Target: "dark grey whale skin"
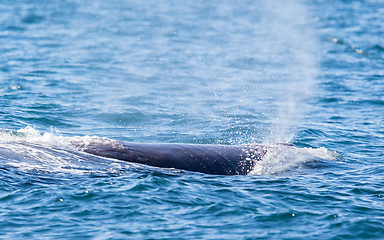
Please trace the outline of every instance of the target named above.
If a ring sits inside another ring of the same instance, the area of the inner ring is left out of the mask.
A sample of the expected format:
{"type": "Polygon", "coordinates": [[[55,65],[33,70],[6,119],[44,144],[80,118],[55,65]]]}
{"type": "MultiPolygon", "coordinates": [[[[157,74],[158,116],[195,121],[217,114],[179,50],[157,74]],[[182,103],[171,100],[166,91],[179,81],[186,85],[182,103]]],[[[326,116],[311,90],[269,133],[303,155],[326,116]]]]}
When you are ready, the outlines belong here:
{"type": "Polygon", "coordinates": [[[220,145],[186,144],[158,144],[130,143],[120,142],[119,146],[115,146],[102,144],[90,144],[81,148],[84,152],[95,155],[105,157],[163,168],[171,168],[209,174],[222,175],[245,175],[252,171],[256,162],[262,158],[266,151],[262,145],[220,145]]]}

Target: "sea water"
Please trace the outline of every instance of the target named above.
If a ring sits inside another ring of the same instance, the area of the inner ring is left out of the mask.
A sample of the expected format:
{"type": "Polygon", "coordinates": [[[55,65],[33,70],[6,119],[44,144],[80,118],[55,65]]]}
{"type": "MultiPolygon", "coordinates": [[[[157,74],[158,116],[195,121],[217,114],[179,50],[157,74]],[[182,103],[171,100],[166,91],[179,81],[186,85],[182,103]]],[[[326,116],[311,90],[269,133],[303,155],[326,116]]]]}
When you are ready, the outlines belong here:
{"type": "Polygon", "coordinates": [[[276,1],[100,1],[39,1],[3,0],[0,4],[0,238],[14,239],[379,239],[384,237],[384,156],[384,3],[378,0],[344,1],[276,1]],[[77,150],[70,144],[75,141],[85,144],[91,142],[113,144],[117,141],[156,143],[242,144],[262,143],[274,148],[247,176],[220,176],[144,166],[90,155],[77,150]],[[291,143],[297,147],[288,150],[278,143],[291,143]]]}

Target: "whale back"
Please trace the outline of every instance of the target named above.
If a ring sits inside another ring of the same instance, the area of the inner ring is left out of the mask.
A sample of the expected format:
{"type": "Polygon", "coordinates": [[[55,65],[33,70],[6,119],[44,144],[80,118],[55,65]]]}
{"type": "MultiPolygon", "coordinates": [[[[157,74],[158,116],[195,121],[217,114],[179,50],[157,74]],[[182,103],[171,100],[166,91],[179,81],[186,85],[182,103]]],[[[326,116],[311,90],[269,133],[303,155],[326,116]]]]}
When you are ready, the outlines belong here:
{"type": "Polygon", "coordinates": [[[117,145],[105,144],[91,144],[82,147],[82,151],[95,155],[105,157],[152,166],[164,168],[170,168],[210,174],[225,175],[246,175],[253,169],[256,161],[261,160],[261,156],[265,154],[265,150],[260,146],[222,145],[185,144],[148,144],[119,142],[117,145]]]}

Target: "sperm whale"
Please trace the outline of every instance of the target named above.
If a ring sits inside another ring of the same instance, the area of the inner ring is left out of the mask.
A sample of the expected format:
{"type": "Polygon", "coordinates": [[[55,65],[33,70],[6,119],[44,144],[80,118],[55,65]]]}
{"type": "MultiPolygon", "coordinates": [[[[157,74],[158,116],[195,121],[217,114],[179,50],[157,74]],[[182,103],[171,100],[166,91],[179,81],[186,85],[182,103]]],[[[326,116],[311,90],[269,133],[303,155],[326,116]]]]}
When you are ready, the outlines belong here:
{"type": "Polygon", "coordinates": [[[118,142],[118,144],[108,144],[92,143],[81,146],[81,150],[87,153],[99,156],[110,158],[162,168],[170,168],[217,175],[245,175],[252,171],[257,161],[261,161],[267,150],[264,146],[255,144],[251,145],[221,145],[199,144],[160,144],[134,143],[118,142]]]}

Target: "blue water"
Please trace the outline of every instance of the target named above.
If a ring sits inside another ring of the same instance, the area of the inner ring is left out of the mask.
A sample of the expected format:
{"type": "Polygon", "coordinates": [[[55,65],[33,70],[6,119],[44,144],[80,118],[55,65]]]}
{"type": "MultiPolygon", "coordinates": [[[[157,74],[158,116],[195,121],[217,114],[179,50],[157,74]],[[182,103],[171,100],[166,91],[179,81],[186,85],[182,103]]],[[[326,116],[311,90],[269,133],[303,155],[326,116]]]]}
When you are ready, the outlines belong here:
{"type": "Polygon", "coordinates": [[[6,239],[378,239],[384,237],[384,83],[384,4],[381,0],[293,1],[100,1],[79,1],[75,0],[43,1],[1,0],[0,8],[0,237],[6,239]],[[89,155],[71,148],[70,141],[85,143],[89,141],[110,142],[114,140],[137,142],[171,143],[235,144],[288,142],[297,145],[297,153],[278,150],[258,164],[252,174],[244,176],[219,176],[142,166],[89,155]]]}

